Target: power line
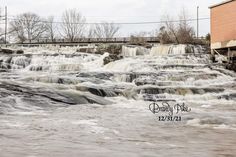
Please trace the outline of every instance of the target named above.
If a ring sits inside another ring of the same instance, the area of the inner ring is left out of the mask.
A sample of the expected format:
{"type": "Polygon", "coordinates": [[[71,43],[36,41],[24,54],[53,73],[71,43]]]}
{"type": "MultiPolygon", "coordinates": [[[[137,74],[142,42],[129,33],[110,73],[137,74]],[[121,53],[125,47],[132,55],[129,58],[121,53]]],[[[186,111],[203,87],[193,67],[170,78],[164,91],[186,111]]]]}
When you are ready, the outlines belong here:
{"type": "MultiPolygon", "coordinates": [[[[204,17],[206,18],[189,19],[185,20],[176,20],[160,21],[155,21],[139,22],[111,22],[111,23],[119,25],[139,25],[152,24],[156,24],[167,23],[167,22],[171,23],[175,23],[187,21],[188,22],[200,20],[202,21],[203,20],[207,20],[211,19],[208,17],[204,17]]],[[[73,22],[69,24],[85,25],[91,25],[102,24],[106,24],[110,22],[89,22],[77,23],[73,22]]],[[[33,22],[39,22],[48,23],[63,24],[67,24],[66,22],[58,21],[51,22],[44,20],[33,21],[31,20],[33,22]]],[[[16,21],[20,20],[22,21],[26,21],[28,20],[13,18],[8,18],[9,21],[16,21]]]]}

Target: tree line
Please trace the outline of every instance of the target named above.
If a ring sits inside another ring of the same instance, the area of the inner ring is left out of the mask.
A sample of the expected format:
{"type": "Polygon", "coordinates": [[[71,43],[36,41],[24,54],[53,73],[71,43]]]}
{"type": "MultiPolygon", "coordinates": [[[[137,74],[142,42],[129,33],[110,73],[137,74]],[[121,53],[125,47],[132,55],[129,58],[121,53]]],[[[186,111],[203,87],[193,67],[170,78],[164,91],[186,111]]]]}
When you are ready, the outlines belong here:
{"type": "Polygon", "coordinates": [[[120,26],[114,23],[103,22],[101,23],[96,23],[90,26],[86,25],[86,18],[76,9],[70,9],[65,11],[64,11],[61,18],[61,22],[57,22],[53,16],[47,18],[43,18],[38,15],[34,13],[23,13],[18,15],[13,19],[10,20],[9,34],[16,42],[20,42],[22,43],[26,41],[44,39],[48,39],[52,41],[59,38],[62,38],[72,42],[77,39],[86,37],[91,38],[112,38],[119,32],[120,26]]]}
{"type": "Polygon", "coordinates": [[[169,15],[163,15],[158,29],[153,30],[148,32],[139,32],[132,35],[132,36],[136,42],[137,41],[141,43],[145,42],[143,37],[152,35],[150,36],[158,37],[158,38],[162,44],[206,44],[210,42],[210,36],[209,32],[205,37],[201,37],[206,39],[204,40],[198,39],[196,38],[196,34],[194,28],[191,24],[191,21],[195,21],[194,19],[190,19],[190,17],[185,8],[183,8],[179,13],[177,18],[169,15]]]}
{"type": "Polygon", "coordinates": [[[183,44],[188,43],[192,43],[196,42],[195,34],[195,30],[194,29],[188,22],[189,17],[185,9],[184,9],[179,13],[178,18],[178,22],[171,22],[169,21],[174,21],[173,17],[171,17],[168,15],[167,15],[163,17],[164,21],[161,27],[160,27],[158,36],[160,40],[163,44],[170,43],[183,44]]]}
{"type": "MultiPolygon", "coordinates": [[[[10,20],[8,34],[14,41],[22,43],[26,41],[43,39],[47,39],[53,41],[57,39],[65,39],[72,42],[78,39],[83,38],[112,38],[118,35],[119,31],[121,27],[119,24],[106,22],[90,24],[86,23],[86,18],[76,9],[70,9],[63,12],[60,22],[56,21],[54,17],[52,16],[45,18],[43,18],[38,15],[34,13],[23,13],[18,15],[13,19],[10,20]]],[[[179,44],[192,43],[196,43],[195,32],[194,28],[190,25],[189,20],[189,16],[184,8],[179,14],[177,20],[170,16],[166,15],[162,17],[162,21],[158,27],[160,28],[155,30],[137,32],[132,34],[131,37],[134,42],[145,42],[141,37],[158,37],[161,43],[165,44],[174,43],[179,44]]]]}

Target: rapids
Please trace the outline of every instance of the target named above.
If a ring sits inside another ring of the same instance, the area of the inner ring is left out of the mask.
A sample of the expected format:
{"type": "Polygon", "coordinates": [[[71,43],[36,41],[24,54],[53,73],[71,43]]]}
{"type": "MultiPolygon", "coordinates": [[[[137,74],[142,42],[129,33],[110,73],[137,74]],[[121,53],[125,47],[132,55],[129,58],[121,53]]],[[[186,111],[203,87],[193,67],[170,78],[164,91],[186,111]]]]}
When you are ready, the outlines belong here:
{"type": "Polygon", "coordinates": [[[120,60],[103,65],[103,60],[108,54],[100,55],[81,53],[76,53],[68,48],[66,53],[59,53],[59,48],[41,51],[32,48],[26,54],[18,55],[0,55],[0,157],[14,156],[21,157],[30,156],[34,157],[49,156],[158,156],[170,156],[174,155],[183,157],[196,156],[214,157],[219,156],[235,156],[236,136],[236,74],[212,63],[209,55],[204,53],[201,47],[181,45],[159,45],[149,50],[144,48],[124,46],[122,52],[125,57],[120,60]],[[191,112],[181,114],[182,121],[176,122],[161,122],[149,109],[149,105],[154,102],[167,102],[171,104],[183,103],[191,107],[191,112]]]}

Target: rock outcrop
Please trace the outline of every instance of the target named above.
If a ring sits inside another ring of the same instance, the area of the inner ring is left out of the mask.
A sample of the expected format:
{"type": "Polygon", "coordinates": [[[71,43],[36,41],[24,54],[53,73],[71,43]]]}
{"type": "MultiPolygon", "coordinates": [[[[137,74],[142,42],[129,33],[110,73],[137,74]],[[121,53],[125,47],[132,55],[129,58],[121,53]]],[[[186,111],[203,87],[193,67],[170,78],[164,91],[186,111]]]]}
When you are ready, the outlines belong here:
{"type": "Polygon", "coordinates": [[[230,63],[226,65],[226,69],[232,70],[236,72],[236,63],[230,63]]]}
{"type": "Polygon", "coordinates": [[[13,54],[22,54],[25,52],[22,50],[17,50],[2,48],[4,49],[0,48],[0,54],[4,54],[8,55],[13,54]]]}
{"type": "Polygon", "coordinates": [[[113,62],[117,60],[119,60],[123,58],[122,56],[114,54],[109,54],[109,56],[108,56],[103,59],[104,63],[104,65],[109,64],[107,63],[113,62]]]}
{"type": "Polygon", "coordinates": [[[99,54],[103,54],[107,52],[110,54],[114,54],[117,55],[121,54],[122,50],[122,45],[118,44],[102,44],[98,46],[96,50],[96,53],[99,54]]]}

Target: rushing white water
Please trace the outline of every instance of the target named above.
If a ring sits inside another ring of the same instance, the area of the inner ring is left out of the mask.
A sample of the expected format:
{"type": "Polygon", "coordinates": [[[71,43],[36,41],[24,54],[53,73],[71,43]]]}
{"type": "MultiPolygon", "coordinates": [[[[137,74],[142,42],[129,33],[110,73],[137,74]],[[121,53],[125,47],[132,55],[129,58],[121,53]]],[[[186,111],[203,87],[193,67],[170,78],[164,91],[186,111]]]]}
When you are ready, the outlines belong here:
{"type": "Polygon", "coordinates": [[[75,53],[76,49],[64,48],[68,54],[58,48],[59,53],[53,48],[42,54],[38,54],[40,51],[29,53],[37,48],[28,50],[28,55],[8,56],[0,56],[0,156],[36,156],[128,156],[170,156],[174,154],[185,157],[192,156],[235,156],[236,134],[236,74],[221,67],[212,64],[208,54],[201,53],[201,47],[192,47],[193,53],[186,52],[187,46],[183,45],[175,46],[161,46],[153,48],[150,54],[144,49],[123,47],[126,58],[103,65],[103,60],[109,54],[99,55],[80,53],[75,53]],[[161,122],[149,109],[149,105],[154,102],[158,103],[167,102],[171,104],[184,103],[191,108],[191,112],[181,114],[183,120],[179,122],[161,122]]]}
{"type": "Polygon", "coordinates": [[[156,56],[171,55],[191,53],[202,53],[203,50],[202,50],[201,46],[186,45],[182,44],[184,45],[158,45],[152,48],[150,53],[152,57],[153,56],[156,56]]]}
{"type": "Polygon", "coordinates": [[[139,46],[140,47],[134,46],[122,46],[122,54],[123,56],[132,57],[143,55],[148,55],[150,52],[150,50],[146,48],[139,46]]]}

